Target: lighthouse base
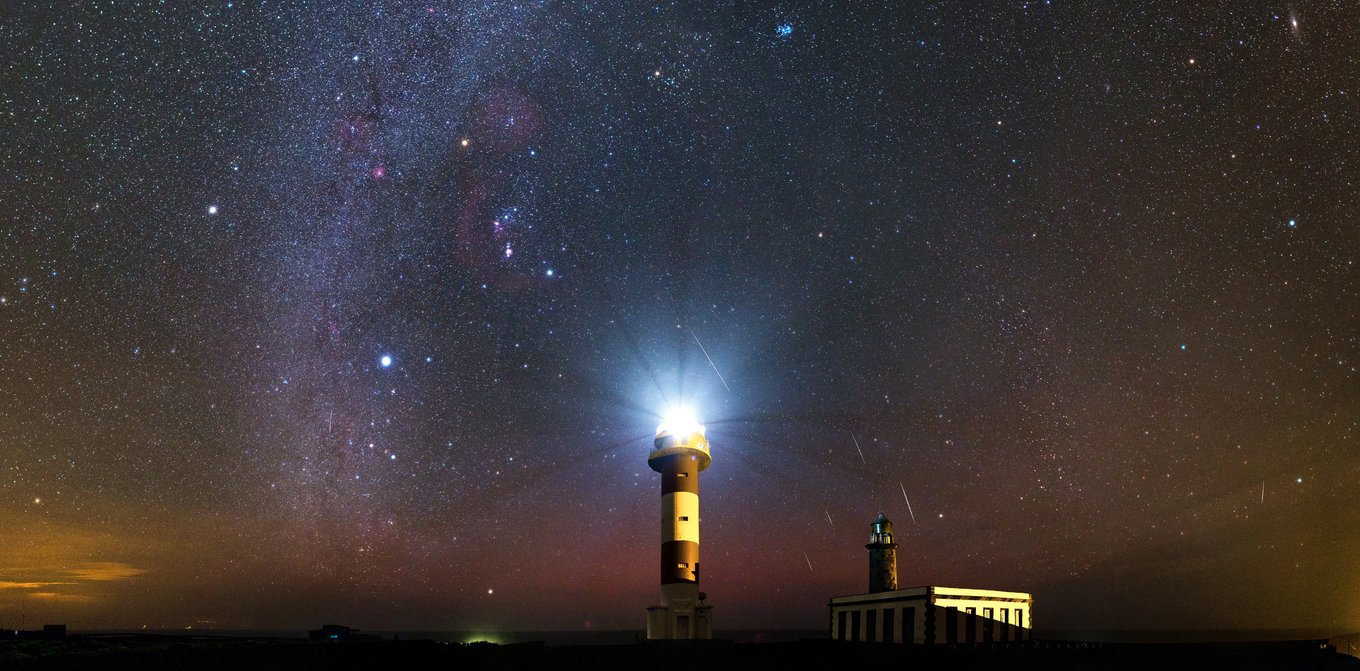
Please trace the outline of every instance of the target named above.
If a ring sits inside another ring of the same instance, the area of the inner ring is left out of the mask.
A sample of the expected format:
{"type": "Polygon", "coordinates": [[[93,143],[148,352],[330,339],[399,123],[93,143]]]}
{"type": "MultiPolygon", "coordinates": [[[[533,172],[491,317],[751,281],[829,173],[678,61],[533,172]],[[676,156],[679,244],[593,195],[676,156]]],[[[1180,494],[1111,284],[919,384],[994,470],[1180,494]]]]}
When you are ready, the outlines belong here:
{"type": "Polygon", "coordinates": [[[707,640],[712,638],[712,605],[677,602],[668,605],[660,605],[647,607],[647,640],[707,640]]]}

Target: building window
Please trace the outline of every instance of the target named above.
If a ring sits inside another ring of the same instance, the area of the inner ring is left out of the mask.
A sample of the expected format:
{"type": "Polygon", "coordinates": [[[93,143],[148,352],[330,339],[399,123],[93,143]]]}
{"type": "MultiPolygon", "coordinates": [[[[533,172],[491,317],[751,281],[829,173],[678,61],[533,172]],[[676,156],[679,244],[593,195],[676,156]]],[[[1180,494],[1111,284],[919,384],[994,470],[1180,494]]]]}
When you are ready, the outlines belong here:
{"type": "Polygon", "coordinates": [[[869,642],[875,642],[879,641],[877,623],[877,617],[878,613],[877,609],[870,609],[866,611],[866,640],[869,642]]]}
{"type": "Polygon", "coordinates": [[[1024,627],[1024,610],[1017,608],[1016,611],[1016,623],[1017,627],[1024,627]]]}
{"type": "Polygon", "coordinates": [[[958,642],[959,624],[959,610],[955,607],[946,607],[946,643],[952,644],[958,642]]]}
{"type": "Polygon", "coordinates": [[[677,563],[677,568],[683,569],[687,569],[689,564],[685,563],[677,563]]]}
{"type": "Polygon", "coordinates": [[[687,516],[681,516],[677,519],[680,521],[685,522],[689,521],[689,517],[687,516]]]}
{"type": "Polygon", "coordinates": [[[894,609],[886,607],[883,611],[883,642],[893,643],[897,641],[896,633],[894,630],[894,609]]]}
{"type": "Polygon", "coordinates": [[[857,641],[861,640],[861,611],[857,610],[853,610],[851,617],[851,640],[857,641]]]}
{"type": "Polygon", "coordinates": [[[688,477],[689,474],[686,472],[676,472],[676,477],[680,478],[684,478],[688,477]]]}
{"type": "Polygon", "coordinates": [[[837,640],[846,641],[847,629],[847,623],[848,613],[843,610],[838,613],[838,625],[837,640]]]}
{"type": "Polygon", "coordinates": [[[983,637],[984,642],[992,642],[994,637],[994,625],[993,608],[988,607],[983,609],[983,619],[982,623],[984,636],[983,637]]]}

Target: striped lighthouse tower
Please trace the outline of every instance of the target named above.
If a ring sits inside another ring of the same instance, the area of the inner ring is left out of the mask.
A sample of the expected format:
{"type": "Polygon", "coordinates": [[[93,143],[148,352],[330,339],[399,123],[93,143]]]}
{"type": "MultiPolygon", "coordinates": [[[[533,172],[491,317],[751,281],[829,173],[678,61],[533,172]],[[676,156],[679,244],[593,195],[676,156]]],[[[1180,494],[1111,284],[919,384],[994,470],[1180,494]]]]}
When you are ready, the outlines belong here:
{"type": "Polygon", "coordinates": [[[712,635],[711,606],[704,603],[705,595],[699,591],[699,517],[698,474],[710,465],[711,457],[704,429],[690,409],[673,409],[657,429],[653,450],[648,457],[648,465],[662,476],[660,575],[663,603],[648,608],[647,639],[709,639],[712,635]]]}

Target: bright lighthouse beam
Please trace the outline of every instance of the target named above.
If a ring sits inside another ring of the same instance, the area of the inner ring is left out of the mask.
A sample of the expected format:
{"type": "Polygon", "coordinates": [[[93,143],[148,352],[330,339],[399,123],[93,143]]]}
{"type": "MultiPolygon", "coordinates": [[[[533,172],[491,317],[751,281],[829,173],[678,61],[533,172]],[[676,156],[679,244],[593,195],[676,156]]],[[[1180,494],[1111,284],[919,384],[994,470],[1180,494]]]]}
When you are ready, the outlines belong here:
{"type": "Polygon", "coordinates": [[[663,420],[657,428],[657,435],[669,434],[675,436],[687,436],[697,433],[705,433],[705,428],[699,420],[697,414],[691,406],[673,406],[667,410],[663,416],[663,420]]]}

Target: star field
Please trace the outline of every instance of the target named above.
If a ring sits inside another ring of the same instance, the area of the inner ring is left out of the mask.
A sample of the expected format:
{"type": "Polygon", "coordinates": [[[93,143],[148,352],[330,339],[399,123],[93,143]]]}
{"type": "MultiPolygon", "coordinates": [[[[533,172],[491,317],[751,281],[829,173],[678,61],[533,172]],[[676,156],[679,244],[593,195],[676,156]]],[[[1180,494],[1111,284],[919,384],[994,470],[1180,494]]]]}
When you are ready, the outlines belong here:
{"type": "Polygon", "coordinates": [[[704,582],[721,628],[823,628],[827,597],[864,590],[866,527],[880,509],[897,524],[901,582],[1033,591],[1039,628],[1360,627],[1360,352],[1357,7],[1329,1],[1218,8],[1147,3],[1103,7],[1028,1],[974,8],[932,3],[826,4],[335,2],[20,2],[0,23],[10,55],[0,66],[0,626],[57,620],[78,628],[300,629],[335,620],[366,629],[640,629],[656,593],[658,478],[645,463],[658,412],[680,400],[700,408],[715,460],[702,477],[704,582]]]}

